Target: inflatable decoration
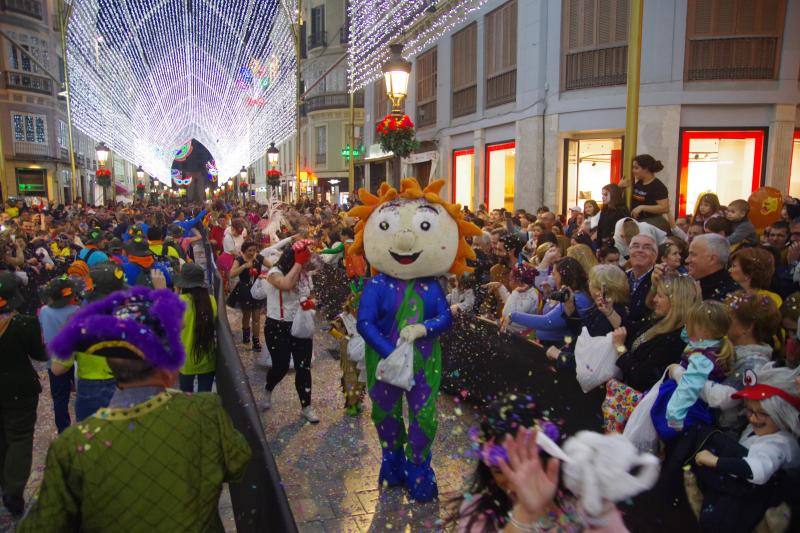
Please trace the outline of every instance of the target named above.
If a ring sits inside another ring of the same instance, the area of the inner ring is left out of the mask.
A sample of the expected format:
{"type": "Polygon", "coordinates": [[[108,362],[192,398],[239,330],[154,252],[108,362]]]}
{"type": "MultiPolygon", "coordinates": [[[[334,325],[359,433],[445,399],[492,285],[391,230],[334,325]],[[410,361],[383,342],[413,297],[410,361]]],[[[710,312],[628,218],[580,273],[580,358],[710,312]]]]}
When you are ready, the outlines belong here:
{"type": "Polygon", "coordinates": [[[464,220],[459,206],[449,203],[438,195],[445,181],[439,180],[422,189],[415,178],[402,179],[400,192],[384,182],[376,196],[363,189],[358,192],[363,204],[352,209],[348,215],[358,219],[354,244],[348,248],[348,256],[365,255],[375,274],[364,286],[358,309],[357,329],[366,342],[367,385],[372,402],[372,416],[382,447],[382,460],[378,484],[406,485],[411,499],[423,502],[436,498],[438,490],[431,462],[431,447],[437,428],[436,401],[441,380],[441,349],[438,337],[448,330],[452,320],[449,307],[437,278],[449,272],[457,275],[471,271],[466,261],[475,257],[465,238],[482,234],[476,226],[464,220]],[[405,361],[403,386],[389,376],[390,365],[399,360],[405,361]],[[409,419],[407,427],[403,417],[402,401],[404,392],[408,406],[409,419]]]}
{"type": "Polygon", "coordinates": [[[762,187],[750,195],[748,202],[750,206],[749,219],[758,230],[762,230],[781,219],[781,212],[783,205],[783,196],[780,190],[770,187],[762,187]]]}

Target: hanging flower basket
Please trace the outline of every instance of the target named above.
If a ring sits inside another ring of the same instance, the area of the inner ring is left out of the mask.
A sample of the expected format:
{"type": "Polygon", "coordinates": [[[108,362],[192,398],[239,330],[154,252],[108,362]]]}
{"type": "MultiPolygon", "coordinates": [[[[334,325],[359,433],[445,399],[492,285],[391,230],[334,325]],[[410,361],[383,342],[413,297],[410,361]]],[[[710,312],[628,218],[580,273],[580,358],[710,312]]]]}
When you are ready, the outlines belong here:
{"type": "Polygon", "coordinates": [[[410,118],[406,115],[399,117],[390,114],[377,124],[376,129],[377,137],[382,149],[386,152],[391,152],[400,157],[407,157],[411,152],[417,148],[419,144],[416,139],[414,125],[410,118]]]}
{"type": "Polygon", "coordinates": [[[244,182],[239,184],[239,190],[242,192],[246,192],[248,189],[248,183],[244,182]]]}
{"type": "Polygon", "coordinates": [[[280,186],[280,179],[282,174],[279,170],[275,169],[271,169],[267,171],[267,182],[269,186],[276,187],[280,186]]]}
{"type": "Polygon", "coordinates": [[[111,185],[111,172],[109,169],[100,167],[95,174],[97,184],[103,187],[107,187],[111,185]]]}
{"type": "Polygon", "coordinates": [[[145,185],[142,183],[138,183],[136,186],[136,191],[137,195],[141,198],[143,198],[145,194],[145,185]]]}

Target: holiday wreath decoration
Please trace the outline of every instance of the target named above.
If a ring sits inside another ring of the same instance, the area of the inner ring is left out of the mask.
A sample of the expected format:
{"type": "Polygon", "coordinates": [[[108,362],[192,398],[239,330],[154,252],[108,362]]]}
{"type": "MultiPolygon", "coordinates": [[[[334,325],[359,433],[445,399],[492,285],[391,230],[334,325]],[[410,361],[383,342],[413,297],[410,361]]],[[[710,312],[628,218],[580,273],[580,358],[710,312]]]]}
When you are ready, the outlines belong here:
{"type": "Polygon", "coordinates": [[[281,172],[276,169],[271,169],[267,171],[267,183],[271,186],[276,187],[280,185],[281,172]]]}
{"type": "Polygon", "coordinates": [[[391,152],[400,157],[407,157],[419,144],[415,136],[415,131],[414,124],[406,114],[400,117],[390,114],[382,119],[376,126],[377,137],[382,149],[386,152],[391,152]]]}
{"type": "Polygon", "coordinates": [[[103,187],[111,186],[111,171],[106,168],[102,167],[98,168],[95,174],[97,184],[103,187]]]}

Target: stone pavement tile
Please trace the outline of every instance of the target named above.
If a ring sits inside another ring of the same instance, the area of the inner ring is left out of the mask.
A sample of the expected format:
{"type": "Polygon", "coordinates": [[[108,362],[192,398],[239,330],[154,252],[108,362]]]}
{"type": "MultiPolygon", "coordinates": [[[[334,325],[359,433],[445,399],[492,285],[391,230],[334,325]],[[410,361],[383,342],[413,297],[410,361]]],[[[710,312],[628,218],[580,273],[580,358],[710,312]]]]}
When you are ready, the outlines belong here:
{"type": "Polygon", "coordinates": [[[348,517],[365,514],[367,512],[356,494],[351,493],[347,494],[333,494],[326,497],[337,517],[348,517]]]}
{"type": "Polygon", "coordinates": [[[347,517],[339,519],[327,520],[322,522],[326,533],[360,533],[360,528],[352,518],[347,517]]]}
{"type": "Polygon", "coordinates": [[[301,523],[334,518],[334,513],[329,503],[325,500],[318,500],[310,498],[300,498],[298,499],[290,500],[290,506],[297,522],[301,523]]]}
{"type": "Polygon", "coordinates": [[[312,522],[298,523],[298,530],[302,533],[325,533],[326,529],[321,521],[316,521],[312,522]]]}

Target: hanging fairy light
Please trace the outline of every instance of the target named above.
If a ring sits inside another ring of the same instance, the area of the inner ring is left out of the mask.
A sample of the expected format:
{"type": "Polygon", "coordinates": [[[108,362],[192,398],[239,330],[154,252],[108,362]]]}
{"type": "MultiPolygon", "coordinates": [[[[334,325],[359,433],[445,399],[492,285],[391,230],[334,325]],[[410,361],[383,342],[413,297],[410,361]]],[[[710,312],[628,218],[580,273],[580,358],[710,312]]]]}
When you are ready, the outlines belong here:
{"type": "Polygon", "coordinates": [[[348,51],[350,91],[356,91],[381,77],[381,67],[389,58],[388,44],[427,17],[426,22],[403,38],[403,56],[407,59],[414,57],[429,47],[451,29],[467,21],[471,13],[483,6],[488,0],[451,0],[447,3],[439,2],[431,14],[434,5],[431,0],[405,0],[398,2],[388,2],[384,0],[350,0],[348,13],[350,22],[349,32],[350,40],[348,51]]]}
{"type": "Polygon", "coordinates": [[[140,162],[145,172],[168,184],[170,180],[170,169],[174,156],[186,157],[187,139],[197,139],[213,154],[222,180],[234,176],[241,165],[250,165],[265,153],[269,139],[281,142],[295,133],[295,53],[285,0],[224,0],[143,2],[134,0],[90,0],[74,3],[67,37],[73,119],[77,128],[95,139],[102,139],[125,160],[140,162]]]}

